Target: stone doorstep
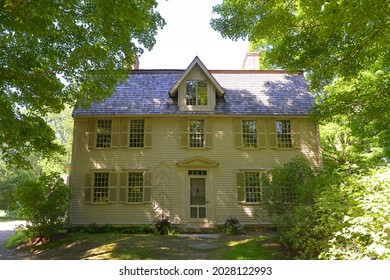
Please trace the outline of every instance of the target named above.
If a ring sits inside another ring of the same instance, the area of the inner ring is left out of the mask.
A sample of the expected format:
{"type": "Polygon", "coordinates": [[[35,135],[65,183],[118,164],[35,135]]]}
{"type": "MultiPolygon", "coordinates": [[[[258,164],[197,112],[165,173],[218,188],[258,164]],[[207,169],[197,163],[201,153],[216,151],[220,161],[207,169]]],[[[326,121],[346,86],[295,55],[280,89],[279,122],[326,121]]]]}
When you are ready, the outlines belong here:
{"type": "Polygon", "coordinates": [[[214,239],[218,239],[220,237],[219,234],[210,234],[204,233],[206,234],[198,233],[193,234],[189,233],[191,234],[179,234],[179,237],[188,238],[203,238],[214,239]]]}

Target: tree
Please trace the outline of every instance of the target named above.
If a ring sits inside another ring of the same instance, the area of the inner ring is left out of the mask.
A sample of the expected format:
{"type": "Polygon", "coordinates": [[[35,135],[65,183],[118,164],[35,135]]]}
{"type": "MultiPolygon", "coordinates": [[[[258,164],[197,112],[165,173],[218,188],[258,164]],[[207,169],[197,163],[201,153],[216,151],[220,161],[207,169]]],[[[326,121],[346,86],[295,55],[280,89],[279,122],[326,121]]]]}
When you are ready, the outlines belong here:
{"type": "Polygon", "coordinates": [[[328,84],[334,79],[335,75],[341,75],[345,77],[354,77],[362,70],[367,70],[378,61],[385,63],[389,61],[390,53],[388,48],[389,44],[389,35],[390,6],[388,0],[348,0],[335,1],[319,0],[315,1],[307,0],[273,0],[263,1],[253,0],[245,1],[225,0],[222,4],[215,6],[212,10],[221,16],[211,20],[212,27],[220,32],[222,36],[234,39],[244,38],[254,42],[264,40],[273,47],[269,49],[270,58],[283,68],[291,70],[303,69],[310,73],[313,85],[317,87],[328,84]]]}
{"type": "Polygon", "coordinates": [[[325,122],[346,119],[355,138],[351,144],[357,151],[369,154],[378,161],[386,162],[390,155],[388,147],[390,142],[390,69],[389,65],[390,57],[390,6],[388,0],[342,0],[338,1],[318,0],[254,0],[244,1],[224,0],[222,4],[215,6],[214,10],[220,17],[211,20],[211,25],[225,37],[233,39],[244,38],[256,45],[261,46],[268,60],[280,67],[292,71],[298,69],[304,70],[310,83],[311,88],[317,95],[318,105],[315,110],[318,119],[325,122]]]}
{"type": "Polygon", "coordinates": [[[27,221],[26,227],[28,235],[32,238],[38,237],[40,242],[43,238],[51,238],[66,227],[66,221],[68,210],[70,191],[70,187],[64,183],[62,179],[58,174],[53,173],[51,174],[45,174],[33,179],[25,181],[16,187],[16,198],[21,206],[21,214],[27,221]]]}
{"type": "Polygon", "coordinates": [[[87,106],[93,101],[102,100],[111,94],[119,82],[127,77],[136,58],[143,51],[143,47],[151,49],[155,43],[155,36],[159,28],[164,26],[165,22],[156,10],[157,0],[143,1],[128,0],[124,1],[102,0],[45,0],[23,1],[0,0],[0,157],[9,164],[26,165],[25,155],[39,151],[48,156],[60,150],[60,145],[54,143],[55,135],[43,118],[50,113],[59,113],[67,105],[87,106]]]}

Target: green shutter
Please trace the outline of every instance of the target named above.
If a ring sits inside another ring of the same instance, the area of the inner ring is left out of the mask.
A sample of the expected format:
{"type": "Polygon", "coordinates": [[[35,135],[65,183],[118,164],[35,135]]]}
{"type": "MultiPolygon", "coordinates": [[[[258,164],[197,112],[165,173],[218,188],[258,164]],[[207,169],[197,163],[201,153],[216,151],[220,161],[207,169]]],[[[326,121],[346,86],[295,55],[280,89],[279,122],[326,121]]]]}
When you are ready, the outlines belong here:
{"type": "Polygon", "coordinates": [[[293,119],[291,120],[291,124],[292,142],[292,146],[295,148],[299,148],[301,147],[300,134],[300,123],[299,119],[293,119]]]}
{"type": "Polygon", "coordinates": [[[143,201],[146,203],[151,203],[152,201],[152,174],[149,172],[145,172],[144,175],[144,180],[143,197],[143,201]]]}
{"type": "Polygon", "coordinates": [[[123,172],[119,174],[120,178],[119,187],[119,202],[121,203],[125,203],[127,202],[127,198],[128,180],[128,173],[124,172],[123,172]]]}
{"type": "Polygon", "coordinates": [[[277,140],[276,121],[275,119],[274,119],[269,119],[268,122],[268,129],[269,147],[272,148],[276,148],[278,147],[277,140]]]}
{"type": "Polygon", "coordinates": [[[128,148],[129,146],[129,120],[127,119],[121,119],[120,122],[120,147],[123,148],[128,148]]]}
{"type": "Polygon", "coordinates": [[[113,119],[112,122],[112,129],[111,146],[113,148],[119,148],[120,128],[120,120],[118,119],[113,119]]]}
{"type": "Polygon", "coordinates": [[[92,203],[92,199],[93,183],[92,184],[93,177],[93,173],[87,173],[86,176],[85,184],[84,195],[84,199],[85,203],[92,203]]]}
{"type": "Polygon", "coordinates": [[[257,122],[257,144],[258,148],[266,148],[267,146],[266,135],[267,135],[266,131],[267,127],[266,129],[267,124],[265,119],[258,119],[257,122]]]}
{"type": "Polygon", "coordinates": [[[89,119],[88,122],[88,133],[87,131],[88,139],[88,149],[92,149],[96,147],[96,131],[97,123],[96,119],[89,119]]]}
{"type": "Polygon", "coordinates": [[[212,120],[210,119],[206,119],[204,120],[205,130],[205,147],[208,148],[212,148],[213,144],[213,135],[212,124],[212,120]]]}
{"type": "Polygon", "coordinates": [[[241,148],[242,146],[242,120],[240,119],[235,119],[234,122],[234,134],[235,144],[235,148],[241,148]]]}
{"type": "Polygon", "coordinates": [[[181,122],[181,147],[183,148],[187,148],[189,145],[189,132],[188,128],[189,124],[189,120],[187,119],[182,119],[181,122]]]}
{"type": "Polygon", "coordinates": [[[117,184],[118,180],[117,181],[118,174],[116,173],[110,173],[109,178],[109,193],[108,202],[111,203],[116,203],[117,201],[117,192],[118,188],[117,184]]]}
{"type": "Polygon", "coordinates": [[[245,201],[245,194],[244,177],[244,172],[239,172],[236,174],[237,184],[237,201],[240,203],[244,203],[245,201]]]}
{"type": "Polygon", "coordinates": [[[153,147],[152,146],[152,123],[151,119],[145,119],[144,122],[144,147],[149,148],[153,147]]]}

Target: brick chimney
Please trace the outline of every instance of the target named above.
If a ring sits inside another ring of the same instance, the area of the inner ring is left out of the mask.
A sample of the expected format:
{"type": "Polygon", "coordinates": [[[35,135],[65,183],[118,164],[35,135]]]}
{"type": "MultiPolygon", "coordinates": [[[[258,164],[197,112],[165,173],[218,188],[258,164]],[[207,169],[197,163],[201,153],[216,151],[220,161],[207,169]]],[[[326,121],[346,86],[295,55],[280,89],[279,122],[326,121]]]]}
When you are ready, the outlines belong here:
{"type": "Polygon", "coordinates": [[[243,70],[260,70],[259,56],[259,52],[247,52],[242,66],[243,70]]]}
{"type": "Polygon", "coordinates": [[[136,60],[134,65],[132,65],[132,70],[139,70],[140,64],[139,58],[137,57],[136,56],[136,60]]]}

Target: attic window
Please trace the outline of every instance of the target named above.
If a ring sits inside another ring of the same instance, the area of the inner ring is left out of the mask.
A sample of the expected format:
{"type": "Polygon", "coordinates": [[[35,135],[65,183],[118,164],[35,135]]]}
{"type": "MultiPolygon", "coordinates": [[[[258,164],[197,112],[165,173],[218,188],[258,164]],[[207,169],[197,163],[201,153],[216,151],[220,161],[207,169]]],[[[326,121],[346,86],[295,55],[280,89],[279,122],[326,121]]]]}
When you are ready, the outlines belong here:
{"type": "Polygon", "coordinates": [[[202,106],[206,106],[207,104],[207,82],[202,80],[188,80],[186,83],[186,105],[202,106]]]}

